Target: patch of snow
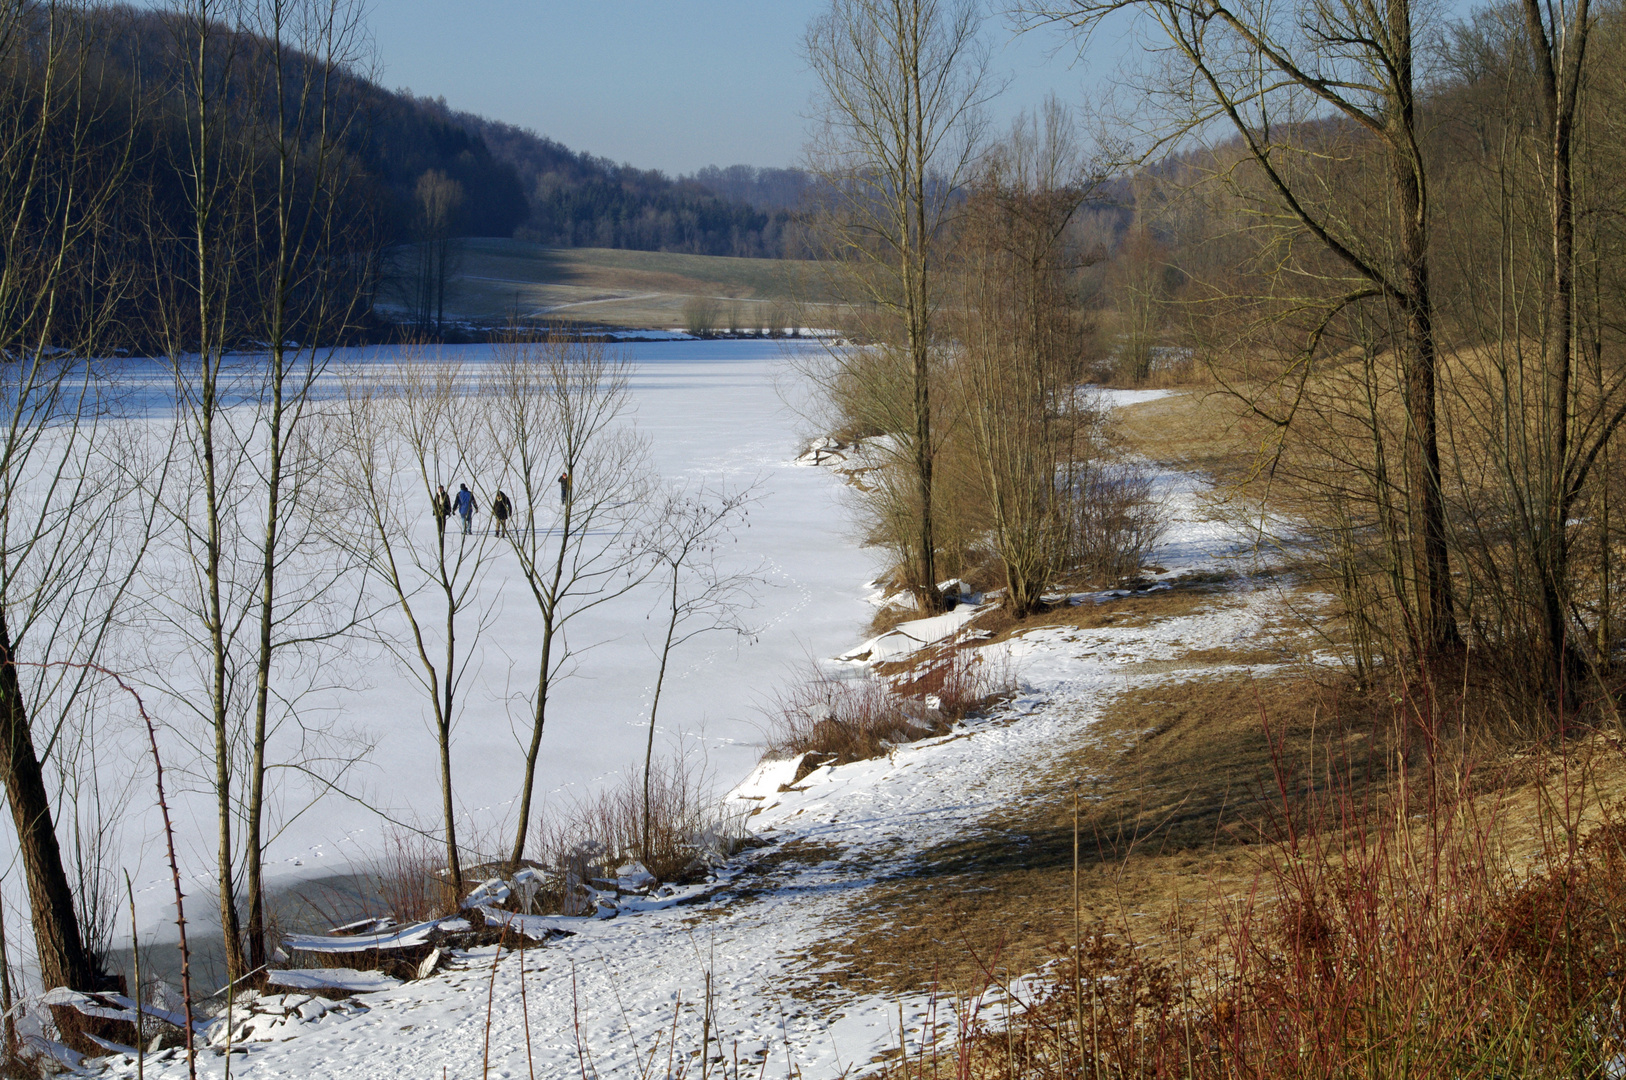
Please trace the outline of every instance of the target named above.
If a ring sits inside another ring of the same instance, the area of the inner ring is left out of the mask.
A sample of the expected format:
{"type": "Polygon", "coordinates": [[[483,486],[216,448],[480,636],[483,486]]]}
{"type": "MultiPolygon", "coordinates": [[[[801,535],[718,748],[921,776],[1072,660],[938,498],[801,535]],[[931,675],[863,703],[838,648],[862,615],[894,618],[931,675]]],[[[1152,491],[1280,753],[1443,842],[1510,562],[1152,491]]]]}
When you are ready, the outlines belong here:
{"type": "Polygon", "coordinates": [[[725,805],[739,805],[748,812],[757,808],[763,801],[776,795],[780,789],[795,782],[796,775],[807,755],[801,754],[793,757],[764,759],[745,779],[725,796],[725,805]]]}
{"type": "Polygon", "coordinates": [[[875,664],[901,659],[923,648],[952,638],[968,624],[982,609],[973,604],[961,604],[951,611],[938,615],[902,623],[887,632],[870,639],[855,649],[840,655],[839,660],[875,664]]]}

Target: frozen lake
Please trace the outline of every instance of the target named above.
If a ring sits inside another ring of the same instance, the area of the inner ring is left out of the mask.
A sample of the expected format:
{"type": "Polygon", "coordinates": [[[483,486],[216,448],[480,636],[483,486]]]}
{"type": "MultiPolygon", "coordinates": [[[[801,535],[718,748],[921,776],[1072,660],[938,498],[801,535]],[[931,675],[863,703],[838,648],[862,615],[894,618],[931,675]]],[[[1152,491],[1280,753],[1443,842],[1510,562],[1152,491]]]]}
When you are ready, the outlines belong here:
{"type": "MultiPolygon", "coordinates": [[[[723,790],[748,772],[761,755],[765,703],[813,657],[831,657],[859,639],[873,610],[864,598],[875,563],[853,540],[840,484],[827,470],[795,466],[799,421],[782,401],[777,384],[788,375],[784,349],[778,342],[638,342],[616,346],[633,360],[631,424],[647,438],[662,479],[742,486],[756,483],[760,498],[737,537],[738,565],[761,564],[766,582],[746,620],[760,632],[751,642],[718,633],[688,644],[675,656],[662,697],[656,753],[684,750],[723,790]]],[[[267,881],[275,886],[336,874],[374,858],[388,832],[375,807],[395,819],[438,829],[439,802],[437,746],[424,693],[390,655],[362,646],[321,673],[334,689],[309,700],[309,723],[343,725],[374,744],[363,765],[344,776],[340,792],[323,794],[286,772],[278,805],[282,827],[266,853],[267,881]]],[[[572,647],[583,651],[578,672],[555,688],[541,752],[537,798],[543,810],[595,788],[642,759],[649,697],[658,659],[649,642],[662,627],[647,591],[606,606],[572,627],[572,647]]],[[[452,758],[462,837],[488,851],[512,833],[522,772],[520,741],[530,717],[516,694],[534,687],[540,618],[510,552],[493,560],[478,599],[492,614],[474,649],[454,732],[452,758]]],[[[135,792],[122,845],[136,883],[143,934],[171,915],[157,819],[149,791],[135,792]]],[[[210,797],[183,792],[176,827],[196,904],[188,911],[195,930],[204,933],[213,917],[206,899],[215,842],[210,797]]],[[[131,369],[121,382],[137,391],[151,415],[168,410],[167,377],[131,369]]],[[[457,346],[439,353],[473,369],[493,358],[489,346],[457,346]]],[[[339,362],[391,363],[398,353],[359,349],[339,362]]],[[[164,750],[178,759],[187,752],[185,739],[169,736],[164,750]]]]}

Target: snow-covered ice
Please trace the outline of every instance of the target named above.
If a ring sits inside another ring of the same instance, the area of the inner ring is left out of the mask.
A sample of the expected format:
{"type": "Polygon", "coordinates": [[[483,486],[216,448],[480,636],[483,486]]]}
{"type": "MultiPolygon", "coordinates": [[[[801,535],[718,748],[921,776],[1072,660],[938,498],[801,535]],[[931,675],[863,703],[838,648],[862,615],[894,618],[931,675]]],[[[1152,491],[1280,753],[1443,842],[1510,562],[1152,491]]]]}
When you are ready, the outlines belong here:
{"type": "MultiPolygon", "coordinates": [[[[633,425],[647,440],[664,479],[742,487],[755,484],[761,497],[734,541],[741,565],[759,566],[765,580],[746,619],[755,634],[745,640],[719,634],[697,640],[676,655],[661,700],[657,752],[680,750],[725,788],[753,767],[761,753],[763,706],[778,684],[798,676],[809,660],[844,648],[871,613],[862,585],[875,567],[848,530],[841,482],[824,471],[795,468],[798,419],[782,402],[776,383],[786,348],[787,342],[631,342],[619,346],[637,365],[632,380],[633,425]]],[[[319,677],[325,689],[302,702],[314,729],[343,728],[372,749],[325,797],[288,771],[267,859],[267,881],[283,887],[365,866],[384,845],[384,816],[433,829],[438,815],[436,747],[421,691],[392,658],[363,646],[326,664],[319,677]]],[[[581,653],[574,675],[555,686],[536,792],[544,815],[575,795],[592,792],[640,761],[657,661],[649,642],[651,597],[635,595],[580,620],[570,642],[581,653]]],[[[481,583],[477,605],[490,612],[491,624],[477,643],[454,734],[453,766],[463,837],[495,847],[512,827],[521,775],[520,735],[529,715],[517,695],[533,687],[540,619],[514,567],[500,558],[481,583]]],[[[186,778],[198,733],[184,710],[148,692],[160,723],[189,894],[208,890],[215,842],[210,797],[186,778]]],[[[167,933],[171,889],[156,838],[161,834],[149,792],[134,792],[118,862],[133,873],[142,932],[167,933]]],[[[168,375],[132,362],[122,381],[144,393],[158,424],[167,410],[168,375]]],[[[489,346],[445,348],[474,372],[493,355],[489,346]]],[[[156,640],[153,665],[189,663],[172,643],[156,640]]],[[[368,350],[342,357],[340,362],[392,363],[389,350],[368,350]]],[[[182,577],[161,548],[152,565],[155,578],[182,577]]],[[[125,750],[145,770],[138,741],[125,750]]]]}

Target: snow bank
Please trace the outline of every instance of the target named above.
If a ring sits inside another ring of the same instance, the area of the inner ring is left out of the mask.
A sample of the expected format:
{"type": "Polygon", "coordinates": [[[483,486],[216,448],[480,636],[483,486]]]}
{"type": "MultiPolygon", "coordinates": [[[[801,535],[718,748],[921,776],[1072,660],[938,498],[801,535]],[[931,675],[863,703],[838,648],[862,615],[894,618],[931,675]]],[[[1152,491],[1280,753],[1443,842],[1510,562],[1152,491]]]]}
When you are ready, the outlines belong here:
{"type": "Polygon", "coordinates": [[[982,609],[979,605],[963,604],[944,614],[902,623],[891,630],[870,639],[855,649],[841,655],[837,658],[844,661],[874,664],[900,660],[925,647],[946,641],[960,632],[982,609]]]}

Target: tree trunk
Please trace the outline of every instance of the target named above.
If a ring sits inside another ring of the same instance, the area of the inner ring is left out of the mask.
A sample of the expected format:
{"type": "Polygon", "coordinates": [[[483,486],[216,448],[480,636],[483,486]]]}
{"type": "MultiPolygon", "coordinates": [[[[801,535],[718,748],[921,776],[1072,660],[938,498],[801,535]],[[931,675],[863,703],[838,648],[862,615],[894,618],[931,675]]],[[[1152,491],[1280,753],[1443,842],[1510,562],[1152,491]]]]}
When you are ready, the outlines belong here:
{"type": "Polygon", "coordinates": [[[448,887],[451,891],[454,905],[461,900],[464,892],[464,885],[455,827],[455,811],[450,760],[450,731],[454,701],[455,661],[455,631],[456,605],[452,590],[446,587],[447,614],[446,623],[446,663],[437,725],[440,759],[440,775],[442,792],[448,887]]]}
{"type": "Polygon", "coordinates": [[[63,986],[84,991],[98,990],[99,974],[83,945],[75,912],[75,901],[64,870],[41,764],[35,752],[4,612],[0,610],[0,769],[13,820],[26,881],[43,987],[48,989],[63,986]]]}
{"type": "Polygon", "coordinates": [[[1410,436],[1407,445],[1408,482],[1414,514],[1412,553],[1417,600],[1418,650],[1426,665],[1460,642],[1451,576],[1437,431],[1437,354],[1433,322],[1428,259],[1428,198],[1416,129],[1410,0],[1390,0],[1388,27],[1393,45],[1395,95],[1391,105],[1389,143],[1400,235],[1406,342],[1405,382],[1410,436]]]}
{"type": "Polygon", "coordinates": [[[247,928],[249,970],[257,970],[267,964],[262,876],[263,818],[266,748],[275,607],[275,576],[284,443],[283,420],[283,387],[284,357],[280,334],[285,330],[280,317],[273,323],[279,336],[273,339],[272,354],[273,401],[269,429],[271,459],[267,489],[267,518],[262,550],[261,585],[252,760],[244,840],[248,915],[247,928]]]}
{"type": "Polygon", "coordinates": [[[1578,1],[1567,42],[1548,35],[1539,0],[1523,0],[1531,54],[1538,79],[1548,139],[1548,165],[1551,196],[1552,265],[1548,314],[1551,322],[1546,346],[1547,437],[1550,441],[1550,459],[1541,463],[1547,474],[1541,478],[1546,502],[1544,519],[1538,527],[1537,556],[1545,637],[1555,699],[1561,712],[1567,687],[1584,676],[1585,666],[1579,649],[1569,633],[1568,604],[1569,566],[1568,517],[1579,483],[1571,478],[1571,386],[1575,361],[1574,322],[1576,300],[1574,278],[1573,131],[1590,22],[1589,0],[1578,1]]]}
{"type": "MultiPolygon", "coordinates": [[[[543,637],[538,678],[537,698],[533,716],[533,728],[530,742],[527,746],[518,825],[510,862],[516,869],[521,863],[528,834],[536,767],[545,725],[547,700],[551,687],[552,648],[556,637],[558,604],[572,533],[572,502],[563,500],[560,546],[555,560],[551,587],[543,613],[543,637]]],[[[532,506],[527,513],[533,535],[535,510],[532,506]]],[[[565,472],[571,475],[576,465],[574,460],[568,460],[565,472]]]]}

